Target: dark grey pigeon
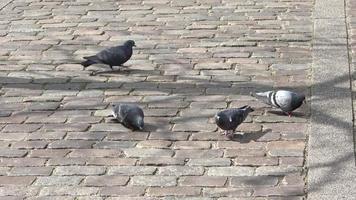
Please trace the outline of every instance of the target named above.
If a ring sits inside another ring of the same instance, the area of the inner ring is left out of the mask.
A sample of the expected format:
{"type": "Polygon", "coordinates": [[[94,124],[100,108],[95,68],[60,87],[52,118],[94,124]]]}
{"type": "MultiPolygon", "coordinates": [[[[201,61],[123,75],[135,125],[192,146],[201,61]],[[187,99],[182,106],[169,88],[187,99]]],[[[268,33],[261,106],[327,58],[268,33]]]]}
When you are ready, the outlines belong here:
{"type": "Polygon", "coordinates": [[[223,134],[229,137],[230,136],[234,133],[237,127],[245,120],[249,113],[254,111],[251,107],[247,105],[239,108],[228,109],[218,112],[215,116],[215,121],[218,127],[225,131],[224,132],[223,134]]]}
{"type": "Polygon", "coordinates": [[[269,105],[279,108],[290,117],[291,116],[291,112],[300,107],[305,101],[305,95],[285,90],[279,90],[275,91],[270,91],[258,93],[256,93],[256,97],[261,99],[264,102],[269,105]]]}
{"type": "Polygon", "coordinates": [[[80,63],[85,67],[87,67],[93,64],[95,64],[99,63],[109,65],[112,70],[114,65],[115,66],[121,66],[131,58],[133,51],[132,47],[135,46],[135,42],[132,40],[127,40],[123,45],[119,46],[117,46],[105,49],[101,51],[95,55],[86,57],[82,57],[87,60],[80,63]]]}
{"type": "Polygon", "coordinates": [[[113,105],[112,115],[121,123],[126,127],[133,130],[143,130],[144,124],[144,114],[142,109],[136,105],[130,104],[117,104],[113,105]]]}

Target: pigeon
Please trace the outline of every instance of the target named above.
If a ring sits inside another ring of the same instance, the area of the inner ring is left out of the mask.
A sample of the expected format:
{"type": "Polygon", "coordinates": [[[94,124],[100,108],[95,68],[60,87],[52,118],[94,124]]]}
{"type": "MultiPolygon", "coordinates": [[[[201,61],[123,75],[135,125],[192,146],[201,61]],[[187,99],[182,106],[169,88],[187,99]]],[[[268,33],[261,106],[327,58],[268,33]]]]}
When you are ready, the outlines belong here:
{"type": "Polygon", "coordinates": [[[257,98],[259,98],[267,104],[273,106],[277,108],[279,108],[290,117],[291,117],[292,110],[293,111],[301,106],[305,100],[305,96],[304,94],[300,94],[293,92],[285,90],[279,90],[275,91],[270,91],[257,93],[255,94],[257,98]]]}
{"type": "Polygon", "coordinates": [[[132,130],[143,130],[144,124],[144,114],[142,109],[136,105],[130,104],[115,104],[113,105],[112,116],[115,118],[126,127],[132,130]]]}
{"type": "Polygon", "coordinates": [[[87,67],[93,64],[99,63],[109,65],[112,70],[113,70],[113,66],[121,66],[127,61],[131,58],[133,51],[131,47],[136,46],[134,41],[132,40],[127,40],[123,45],[119,46],[117,46],[105,49],[101,51],[95,55],[86,57],[82,57],[87,60],[80,63],[85,67],[87,67]]]}
{"type": "Polygon", "coordinates": [[[215,121],[218,127],[224,130],[223,135],[225,135],[229,137],[233,134],[238,126],[245,120],[249,113],[255,111],[249,106],[245,105],[245,106],[238,108],[228,109],[218,112],[215,116],[215,121]]]}

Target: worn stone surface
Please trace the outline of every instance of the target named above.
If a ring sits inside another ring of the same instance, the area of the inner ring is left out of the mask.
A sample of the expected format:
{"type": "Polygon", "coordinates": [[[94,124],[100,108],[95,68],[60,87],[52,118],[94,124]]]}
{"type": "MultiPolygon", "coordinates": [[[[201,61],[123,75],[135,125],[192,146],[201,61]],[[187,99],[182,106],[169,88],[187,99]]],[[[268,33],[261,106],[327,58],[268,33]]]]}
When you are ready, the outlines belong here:
{"type": "Polygon", "coordinates": [[[305,183],[305,150],[308,133],[310,110],[309,102],[297,110],[295,116],[289,118],[250,96],[250,92],[278,88],[287,88],[305,93],[309,100],[310,72],[312,60],[311,50],[313,25],[312,15],[314,0],[291,1],[273,0],[226,1],[210,0],[136,0],[108,1],[94,0],[52,1],[4,0],[0,6],[0,199],[17,199],[140,200],[179,200],[284,199],[299,200],[307,196],[304,191],[305,183]],[[131,38],[136,42],[133,56],[123,69],[111,72],[108,66],[96,65],[84,69],[80,64],[82,57],[90,55],[109,46],[117,45],[131,38]],[[237,130],[246,134],[231,139],[221,135],[212,117],[221,109],[250,105],[256,109],[237,130]],[[141,132],[133,132],[110,118],[111,104],[116,102],[138,103],[145,112],[145,129],[141,132]],[[101,72],[91,77],[92,71],[101,72]]]}

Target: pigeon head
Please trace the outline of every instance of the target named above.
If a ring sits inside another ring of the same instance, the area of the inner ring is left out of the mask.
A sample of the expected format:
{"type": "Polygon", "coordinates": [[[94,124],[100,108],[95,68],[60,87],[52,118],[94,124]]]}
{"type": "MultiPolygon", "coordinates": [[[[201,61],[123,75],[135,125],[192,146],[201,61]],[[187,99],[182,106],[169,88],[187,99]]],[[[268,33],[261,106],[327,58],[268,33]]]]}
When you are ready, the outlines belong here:
{"type": "Polygon", "coordinates": [[[221,113],[217,113],[214,118],[215,118],[215,123],[216,121],[217,126],[223,129],[223,127],[225,127],[227,122],[229,121],[228,117],[224,114],[220,112],[221,113]]]}
{"type": "Polygon", "coordinates": [[[304,103],[306,103],[305,96],[304,94],[299,94],[292,100],[291,104],[292,108],[298,108],[304,103]]]}
{"type": "Polygon", "coordinates": [[[129,40],[125,42],[124,45],[125,46],[129,47],[133,47],[136,46],[134,41],[133,40],[129,40]]]}
{"type": "Polygon", "coordinates": [[[253,112],[254,110],[254,109],[247,105],[242,107],[239,109],[243,109],[247,111],[247,113],[253,112]]]}

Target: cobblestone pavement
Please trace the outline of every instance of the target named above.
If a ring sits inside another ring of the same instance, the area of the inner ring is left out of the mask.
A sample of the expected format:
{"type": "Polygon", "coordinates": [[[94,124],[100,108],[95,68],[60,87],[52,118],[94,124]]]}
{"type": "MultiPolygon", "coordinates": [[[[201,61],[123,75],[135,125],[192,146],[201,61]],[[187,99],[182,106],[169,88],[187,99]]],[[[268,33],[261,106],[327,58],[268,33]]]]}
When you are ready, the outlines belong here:
{"type": "Polygon", "coordinates": [[[0,9],[0,89],[0,199],[49,199],[53,200],[116,199],[163,199],[167,200],[180,199],[222,200],[237,199],[278,199],[299,200],[305,198],[305,153],[310,110],[306,104],[290,118],[257,101],[248,94],[252,91],[260,91],[275,88],[289,88],[309,94],[311,58],[312,20],[313,0],[307,0],[130,0],[110,1],[88,0],[14,0],[0,9]],[[80,63],[83,55],[89,55],[108,46],[120,44],[127,39],[134,39],[137,46],[127,68],[121,71],[108,72],[109,67],[97,65],[84,70],[80,63]],[[246,105],[252,106],[256,109],[239,129],[247,134],[232,141],[220,135],[212,117],[218,110],[246,105]],[[144,107],[146,127],[144,132],[132,132],[108,118],[111,102],[135,102],[144,107]],[[89,75],[92,70],[103,72],[96,76],[89,75]]]}

